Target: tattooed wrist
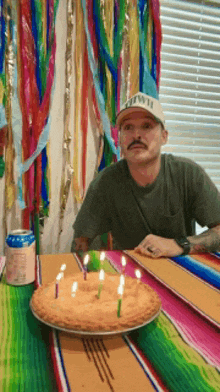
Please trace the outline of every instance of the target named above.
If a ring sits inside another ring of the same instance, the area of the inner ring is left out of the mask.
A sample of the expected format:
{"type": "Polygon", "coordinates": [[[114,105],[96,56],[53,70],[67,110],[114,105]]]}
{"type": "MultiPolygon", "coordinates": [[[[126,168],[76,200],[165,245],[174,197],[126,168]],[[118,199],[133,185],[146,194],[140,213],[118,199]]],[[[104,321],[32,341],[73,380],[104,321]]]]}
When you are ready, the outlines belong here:
{"type": "Polygon", "coordinates": [[[220,228],[217,229],[213,228],[209,229],[202,233],[194,236],[188,237],[188,239],[191,245],[190,253],[210,252],[217,251],[220,247],[220,228]]]}

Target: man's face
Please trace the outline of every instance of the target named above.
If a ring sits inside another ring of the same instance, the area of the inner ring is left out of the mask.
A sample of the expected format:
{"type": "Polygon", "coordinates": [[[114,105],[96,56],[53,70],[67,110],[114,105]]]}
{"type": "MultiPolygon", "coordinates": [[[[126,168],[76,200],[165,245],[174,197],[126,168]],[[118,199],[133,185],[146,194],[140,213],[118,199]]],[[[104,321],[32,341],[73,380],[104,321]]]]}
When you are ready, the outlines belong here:
{"type": "Polygon", "coordinates": [[[157,159],[160,155],[161,150],[161,146],[165,144],[167,140],[167,131],[163,128],[161,124],[157,122],[153,116],[149,113],[141,111],[137,111],[132,113],[125,117],[121,124],[120,131],[120,143],[123,157],[130,163],[148,163],[152,162],[157,159]]]}

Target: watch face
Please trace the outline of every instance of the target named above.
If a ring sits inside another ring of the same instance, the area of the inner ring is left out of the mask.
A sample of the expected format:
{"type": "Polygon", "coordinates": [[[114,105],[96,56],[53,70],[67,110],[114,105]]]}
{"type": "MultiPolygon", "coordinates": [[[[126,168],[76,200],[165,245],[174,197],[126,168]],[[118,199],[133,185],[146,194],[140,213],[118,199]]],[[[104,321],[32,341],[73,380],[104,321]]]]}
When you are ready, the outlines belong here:
{"type": "Polygon", "coordinates": [[[190,250],[190,242],[186,239],[188,238],[179,238],[181,239],[176,239],[177,244],[183,248],[183,253],[181,254],[188,254],[190,250]]]}

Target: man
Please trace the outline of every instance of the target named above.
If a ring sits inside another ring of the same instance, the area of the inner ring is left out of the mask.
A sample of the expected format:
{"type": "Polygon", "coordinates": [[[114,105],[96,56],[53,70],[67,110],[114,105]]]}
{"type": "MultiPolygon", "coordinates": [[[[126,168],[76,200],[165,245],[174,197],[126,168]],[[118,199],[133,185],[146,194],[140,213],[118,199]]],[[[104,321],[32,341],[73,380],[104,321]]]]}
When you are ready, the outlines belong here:
{"type": "Polygon", "coordinates": [[[84,201],[73,226],[75,230],[74,239],[72,250],[80,250],[87,251],[92,240],[97,236],[107,232],[111,232],[114,240],[116,249],[134,249],[148,256],[155,257],[165,256],[170,257],[184,254],[218,250],[220,246],[220,195],[216,187],[201,167],[190,160],[168,154],[161,154],[161,148],[167,141],[168,133],[165,127],[164,115],[159,101],[145,94],[139,92],[127,101],[117,116],[117,125],[119,129],[119,138],[123,159],[100,172],[95,180],[90,184],[84,201]],[[199,235],[195,235],[195,221],[209,229],[199,235]]]}

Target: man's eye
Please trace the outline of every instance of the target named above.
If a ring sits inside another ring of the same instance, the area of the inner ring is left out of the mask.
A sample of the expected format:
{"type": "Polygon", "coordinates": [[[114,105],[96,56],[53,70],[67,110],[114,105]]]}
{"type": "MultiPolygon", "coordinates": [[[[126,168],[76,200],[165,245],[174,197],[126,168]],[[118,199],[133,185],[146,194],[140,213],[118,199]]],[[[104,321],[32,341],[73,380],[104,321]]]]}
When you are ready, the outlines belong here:
{"type": "Polygon", "coordinates": [[[142,127],[144,129],[149,129],[151,127],[151,123],[144,123],[142,127]]]}
{"type": "Polygon", "coordinates": [[[133,128],[131,124],[127,124],[125,125],[124,125],[123,129],[127,131],[134,129],[133,128]]]}

